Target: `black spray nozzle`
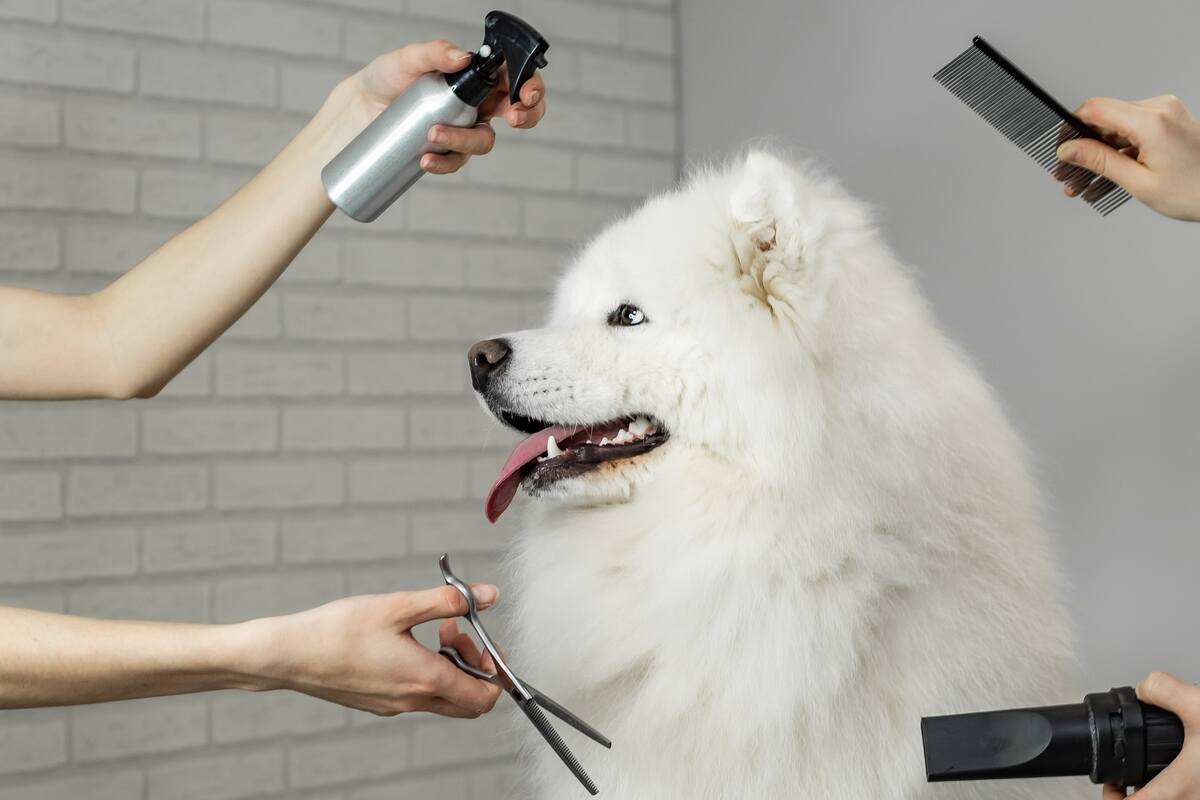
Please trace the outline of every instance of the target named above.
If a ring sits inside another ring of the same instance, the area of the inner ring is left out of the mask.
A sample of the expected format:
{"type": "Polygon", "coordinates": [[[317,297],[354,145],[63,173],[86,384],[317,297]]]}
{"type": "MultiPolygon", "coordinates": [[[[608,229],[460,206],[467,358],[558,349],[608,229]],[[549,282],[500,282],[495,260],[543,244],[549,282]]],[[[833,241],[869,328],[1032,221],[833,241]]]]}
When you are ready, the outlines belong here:
{"type": "Polygon", "coordinates": [[[921,728],[928,782],[1088,775],[1093,783],[1106,783],[1124,787],[1145,785],[1179,754],[1183,743],[1183,726],[1177,715],[1138,700],[1132,687],[1085,695],[1084,703],[922,718],[921,728]]]}
{"type": "Polygon", "coordinates": [[[521,89],[537,69],[547,67],[545,54],[550,46],[535,28],[514,15],[494,9],[485,18],[484,41],[465,69],[445,77],[457,96],[470,105],[479,105],[496,85],[496,76],[502,64],[508,64],[509,99],[515,104],[519,102],[521,89]]]}

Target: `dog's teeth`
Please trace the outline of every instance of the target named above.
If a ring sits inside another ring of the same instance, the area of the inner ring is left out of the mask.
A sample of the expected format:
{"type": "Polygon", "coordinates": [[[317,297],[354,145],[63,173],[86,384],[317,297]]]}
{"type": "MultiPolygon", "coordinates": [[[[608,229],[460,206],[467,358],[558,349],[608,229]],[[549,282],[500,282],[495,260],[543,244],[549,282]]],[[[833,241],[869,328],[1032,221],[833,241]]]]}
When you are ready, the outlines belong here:
{"type": "Polygon", "coordinates": [[[651,426],[649,420],[642,416],[639,416],[630,424],[628,429],[630,433],[640,436],[647,434],[651,426]]]}
{"type": "Polygon", "coordinates": [[[606,437],[603,437],[600,443],[600,446],[606,446],[610,444],[610,440],[606,437]]]}
{"type": "Polygon", "coordinates": [[[547,458],[553,458],[562,454],[563,452],[559,447],[554,437],[550,436],[547,441],[547,458]]]}
{"type": "Polygon", "coordinates": [[[629,431],[622,429],[617,435],[614,440],[614,444],[625,444],[634,441],[634,436],[629,431]]]}

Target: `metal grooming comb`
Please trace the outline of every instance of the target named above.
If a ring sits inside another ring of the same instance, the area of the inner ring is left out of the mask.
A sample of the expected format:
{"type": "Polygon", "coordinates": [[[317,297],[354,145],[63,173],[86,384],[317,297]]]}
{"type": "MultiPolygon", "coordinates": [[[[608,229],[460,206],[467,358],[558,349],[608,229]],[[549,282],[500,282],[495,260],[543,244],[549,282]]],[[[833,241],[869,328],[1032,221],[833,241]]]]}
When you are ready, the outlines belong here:
{"type": "Polygon", "coordinates": [[[1065,141],[1082,138],[1102,140],[1101,135],[1070,112],[982,38],[975,36],[970,47],[932,77],[1046,169],[1054,173],[1102,215],[1107,215],[1130,199],[1130,195],[1115,183],[1080,167],[1058,162],[1056,148],[1065,141]]]}
{"type": "Polygon", "coordinates": [[[479,619],[476,599],[470,587],[451,572],[447,555],[443,553],[438,562],[444,581],[459,591],[467,601],[468,609],[466,617],[497,668],[497,673],[493,674],[472,666],[453,647],[442,647],[439,652],[466,673],[502,688],[510,695],[554,751],[591,795],[597,795],[599,790],[544,714],[543,709],[605,747],[611,749],[612,742],[594,728],[517,676],[509,667],[479,619]]]}

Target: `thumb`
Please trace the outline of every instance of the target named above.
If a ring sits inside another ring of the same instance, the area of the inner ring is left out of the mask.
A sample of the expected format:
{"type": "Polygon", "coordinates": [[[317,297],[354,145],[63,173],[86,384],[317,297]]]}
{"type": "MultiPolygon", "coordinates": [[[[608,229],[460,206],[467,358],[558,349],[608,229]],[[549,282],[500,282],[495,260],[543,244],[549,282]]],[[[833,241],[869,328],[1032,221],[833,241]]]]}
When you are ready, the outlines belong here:
{"type": "Polygon", "coordinates": [[[1178,715],[1183,722],[1186,730],[1193,731],[1200,728],[1200,687],[1186,683],[1166,672],[1153,672],[1140,682],[1137,688],[1138,698],[1144,702],[1159,706],[1178,715]]]}
{"type": "Polygon", "coordinates": [[[1095,174],[1109,179],[1136,194],[1148,170],[1140,163],[1103,142],[1089,139],[1079,139],[1066,142],[1058,147],[1057,156],[1062,162],[1082,167],[1095,174]]]}
{"type": "Polygon", "coordinates": [[[412,78],[428,72],[454,72],[466,66],[470,54],[448,40],[435,40],[410,45],[377,58],[376,62],[387,72],[398,73],[412,78]]]}
{"type": "MultiPolygon", "coordinates": [[[[406,619],[410,627],[437,619],[446,619],[467,615],[468,607],[466,599],[458,590],[451,586],[444,586],[439,588],[409,593],[407,597],[406,619]]],[[[487,584],[474,584],[470,587],[475,594],[478,608],[482,610],[492,605],[498,597],[497,587],[487,584]]]]}

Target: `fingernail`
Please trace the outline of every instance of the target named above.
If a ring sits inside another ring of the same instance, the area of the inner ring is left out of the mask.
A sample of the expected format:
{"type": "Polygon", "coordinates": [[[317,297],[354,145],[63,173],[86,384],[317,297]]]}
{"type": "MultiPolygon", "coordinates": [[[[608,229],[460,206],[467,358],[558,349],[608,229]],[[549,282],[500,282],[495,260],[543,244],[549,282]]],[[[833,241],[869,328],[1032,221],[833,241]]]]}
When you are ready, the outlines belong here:
{"type": "Polygon", "coordinates": [[[463,50],[455,48],[448,51],[448,56],[453,60],[458,61],[469,57],[469,53],[463,50]]]}
{"type": "Polygon", "coordinates": [[[513,114],[513,124],[518,126],[525,123],[527,116],[527,112],[520,110],[516,110],[513,114]]]}
{"type": "Polygon", "coordinates": [[[443,144],[448,141],[448,136],[447,132],[439,128],[434,128],[430,130],[428,138],[431,142],[436,143],[443,144]]]}
{"type": "Polygon", "coordinates": [[[1057,149],[1057,155],[1060,160],[1065,162],[1074,163],[1079,155],[1079,147],[1073,143],[1065,143],[1057,149]]]}
{"type": "Polygon", "coordinates": [[[489,584],[483,584],[472,587],[477,601],[480,605],[491,605],[495,603],[499,596],[499,592],[496,586],[489,584]]]}
{"type": "Polygon", "coordinates": [[[530,99],[530,106],[536,105],[539,101],[541,97],[541,92],[535,89],[531,92],[530,99]]]}

